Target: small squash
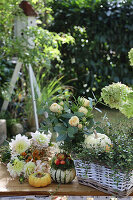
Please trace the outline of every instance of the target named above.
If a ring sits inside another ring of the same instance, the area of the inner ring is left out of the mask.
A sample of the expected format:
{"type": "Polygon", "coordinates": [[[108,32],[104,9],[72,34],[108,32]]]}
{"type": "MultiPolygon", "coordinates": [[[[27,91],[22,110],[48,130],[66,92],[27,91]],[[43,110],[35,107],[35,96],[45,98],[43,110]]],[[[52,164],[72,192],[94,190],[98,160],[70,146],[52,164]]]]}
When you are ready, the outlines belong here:
{"type": "Polygon", "coordinates": [[[73,181],[76,175],[76,171],[74,165],[74,163],[70,155],[69,155],[65,153],[59,153],[55,155],[52,160],[51,165],[50,173],[53,180],[58,183],[63,183],[63,184],[72,182],[72,179],[73,181]]]}
{"type": "Polygon", "coordinates": [[[54,181],[58,183],[63,183],[63,184],[72,182],[74,179],[76,175],[76,173],[75,168],[69,169],[64,170],[51,168],[50,171],[51,176],[54,181]]]}
{"type": "Polygon", "coordinates": [[[51,184],[51,177],[49,173],[43,173],[38,172],[34,173],[30,175],[28,180],[30,185],[34,187],[43,187],[48,185],[51,184]]]}
{"type": "Polygon", "coordinates": [[[112,144],[110,139],[107,135],[95,132],[97,131],[95,130],[94,129],[94,133],[86,137],[85,142],[84,140],[85,146],[88,148],[92,148],[90,147],[94,148],[98,148],[100,147],[102,148],[106,148],[108,144],[110,147],[112,144]]]}

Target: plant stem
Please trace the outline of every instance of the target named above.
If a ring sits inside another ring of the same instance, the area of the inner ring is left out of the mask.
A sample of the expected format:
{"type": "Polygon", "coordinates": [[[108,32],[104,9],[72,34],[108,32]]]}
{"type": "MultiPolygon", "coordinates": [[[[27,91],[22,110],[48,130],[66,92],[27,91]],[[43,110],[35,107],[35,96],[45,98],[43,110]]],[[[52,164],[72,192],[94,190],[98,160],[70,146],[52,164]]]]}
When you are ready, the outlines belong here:
{"type": "Polygon", "coordinates": [[[98,138],[97,131],[94,129],[95,138],[97,139],[98,138]]]}

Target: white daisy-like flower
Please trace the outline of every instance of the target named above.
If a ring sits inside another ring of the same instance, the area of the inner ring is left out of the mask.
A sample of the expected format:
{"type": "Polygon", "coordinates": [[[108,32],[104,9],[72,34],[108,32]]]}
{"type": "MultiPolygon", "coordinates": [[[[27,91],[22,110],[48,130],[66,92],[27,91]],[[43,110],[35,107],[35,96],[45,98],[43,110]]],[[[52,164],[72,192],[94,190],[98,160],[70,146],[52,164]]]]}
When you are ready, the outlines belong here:
{"type": "Polygon", "coordinates": [[[8,163],[7,165],[7,169],[12,177],[15,178],[18,176],[20,176],[20,175],[23,171],[23,170],[25,163],[25,162],[21,160],[21,161],[16,157],[13,161],[8,163]]]}
{"type": "Polygon", "coordinates": [[[34,172],[36,166],[34,162],[30,161],[31,162],[26,163],[24,167],[24,176],[27,177],[34,172]]]}
{"type": "Polygon", "coordinates": [[[37,132],[31,134],[32,138],[33,145],[36,146],[41,149],[41,148],[45,148],[49,146],[49,144],[51,137],[52,134],[50,133],[47,135],[43,133],[45,132],[41,133],[39,131],[35,131],[37,132]]]}
{"type": "Polygon", "coordinates": [[[28,137],[20,135],[22,134],[17,134],[15,139],[11,139],[11,142],[9,143],[10,149],[11,149],[13,154],[21,154],[21,153],[26,151],[30,146],[30,139],[29,141],[28,137]]]}

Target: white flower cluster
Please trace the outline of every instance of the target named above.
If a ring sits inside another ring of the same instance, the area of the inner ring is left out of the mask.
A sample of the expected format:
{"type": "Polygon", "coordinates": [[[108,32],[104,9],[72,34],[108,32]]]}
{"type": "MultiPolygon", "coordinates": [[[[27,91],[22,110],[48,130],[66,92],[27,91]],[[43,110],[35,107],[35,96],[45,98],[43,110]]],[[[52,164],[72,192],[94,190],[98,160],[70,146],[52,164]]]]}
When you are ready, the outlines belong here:
{"type": "Polygon", "coordinates": [[[51,133],[50,133],[47,135],[43,134],[45,133],[40,133],[39,131],[35,131],[37,132],[31,134],[32,138],[30,139],[27,138],[29,137],[23,136],[20,134],[18,134],[14,140],[13,138],[9,144],[9,145],[11,152],[11,159],[9,163],[7,165],[7,169],[12,177],[15,178],[20,175],[23,174],[26,179],[30,174],[31,174],[38,171],[37,170],[41,171],[46,168],[42,167],[45,165],[41,160],[36,160],[34,163],[33,159],[32,159],[28,161],[21,155],[26,154],[26,151],[28,151],[33,147],[40,150],[40,149],[47,148],[49,145],[51,137],[51,133]]]}
{"type": "Polygon", "coordinates": [[[7,164],[7,169],[12,177],[15,178],[18,176],[20,176],[20,175],[23,171],[23,170],[25,163],[24,161],[20,161],[17,157],[15,158],[10,162],[7,164]]]}
{"type": "Polygon", "coordinates": [[[11,150],[13,155],[17,155],[22,153],[23,152],[24,152],[29,148],[31,144],[29,139],[28,138],[28,137],[20,135],[22,134],[17,134],[15,139],[11,139],[11,143],[10,141],[9,146],[11,150]]]}
{"type": "Polygon", "coordinates": [[[49,145],[52,134],[52,133],[47,134],[49,135],[45,135],[44,132],[42,133],[38,132],[40,131],[35,131],[37,132],[31,134],[32,138],[33,139],[31,139],[34,146],[37,146],[38,149],[47,148],[49,145]]]}

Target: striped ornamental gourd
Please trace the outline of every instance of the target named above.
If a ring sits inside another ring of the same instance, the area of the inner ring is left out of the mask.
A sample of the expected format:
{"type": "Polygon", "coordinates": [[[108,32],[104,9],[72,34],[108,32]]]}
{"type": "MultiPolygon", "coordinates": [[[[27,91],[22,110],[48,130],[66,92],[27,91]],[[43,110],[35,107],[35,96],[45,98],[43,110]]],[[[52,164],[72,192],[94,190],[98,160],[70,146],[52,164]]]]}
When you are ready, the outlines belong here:
{"type": "Polygon", "coordinates": [[[51,176],[54,181],[58,183],[63,183],[63,184],[72,182],[74,179],[76,175],[76,172],[74,168],[70,169],[68,169],[64,170],[51,168],[50,171],[51,176]]]}

